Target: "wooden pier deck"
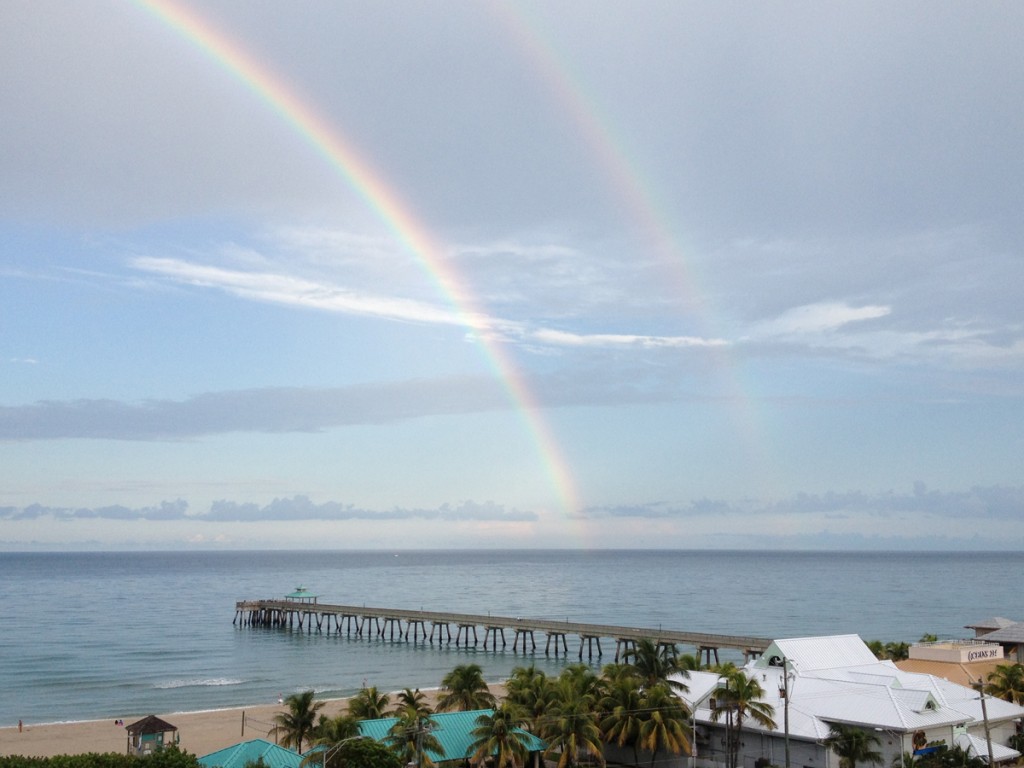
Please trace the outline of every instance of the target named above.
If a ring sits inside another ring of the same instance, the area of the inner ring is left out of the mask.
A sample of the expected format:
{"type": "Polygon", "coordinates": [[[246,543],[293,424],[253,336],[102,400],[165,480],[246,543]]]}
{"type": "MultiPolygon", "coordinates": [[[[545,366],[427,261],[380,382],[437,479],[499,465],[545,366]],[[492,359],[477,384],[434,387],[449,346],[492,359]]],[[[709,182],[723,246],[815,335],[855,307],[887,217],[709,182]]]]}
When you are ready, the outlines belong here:
{"type": "Polygon", "coordinates": [[[478,646],[481,629],[484,649],[507,648],[508,634],[512,639],[512,651],[525,653],[537,651],[536,634],[544,634],[545,640],[544,653],[568,654],[567,635],[579,638],[578,657],[582,661],[585,649],[589,658],[602,655],[601,639],[614,641],[616,662],[641,639],[649,639],[662,646],[693,646],[699,658],[709,663],[718,663],[718,651],[723,648],[742,652],[745,658],[759,656],[772,641],[765,638],[586,623],[517,617],[340,605],[275,599],[237,602],[234,623],[241,626],[286,628],[309,632],[342,633],[370,639],[434,642],[436,634],[438,643],[453,643],[457,646],[478,646]]]}

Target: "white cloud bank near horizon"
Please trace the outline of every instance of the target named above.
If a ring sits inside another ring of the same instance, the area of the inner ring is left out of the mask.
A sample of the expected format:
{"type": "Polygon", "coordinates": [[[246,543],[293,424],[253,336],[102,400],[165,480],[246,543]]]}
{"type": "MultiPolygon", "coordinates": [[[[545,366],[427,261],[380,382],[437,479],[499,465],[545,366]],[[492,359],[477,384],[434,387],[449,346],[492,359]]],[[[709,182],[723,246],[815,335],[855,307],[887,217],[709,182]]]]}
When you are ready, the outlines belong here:
{"type": "MultiPolygon", "coordinates": [[[[909,492],[801,494],[791,498],[767,502],[700,499],[683,506],[661,503],[582,510],[567,520],[553,522],[544,515],[494,504],[465,501],[432,508],[370,510],[332,500],[318,503],[303,495],[275,499],[265,505],[216,500],[206,510],[192,510],[183,498],[149,507],[60,508],[35,504],[24,507],[0,507],[0,523],[15,530],[30,530],[35,523],[50,521],[46,536],[31,540],[0,538],[0,550],[70,549],[79,546],[66,538],[68,532],[88,523],[122,524],[120,535],[107,543],[115,548],[286,548],[298,546],[315,532],[316,549],[534,548],[683,549],[788,549],[853,550],[871,548],[926,550],[1018,550],[1024,543],[1024,486],[975,488],[952,492],[930,490],[918,482],[909,492]],[[466,542],[450,541],[423,533],[437,523],[458,526],[477,535],[466,542]],[[660,530],[656,541],[628,532],[631,526],[651,520],[660,530]],[[849,529],[847,522],[866,516],[874,519],[874,532],[869,534],[849,529]],[[970,529],[970,536],[950,535],[942,530],[950,521],[970,529]],[[399,527],[385,542],[380,539],[377,529],[380,524],[399,527]],[[286,535],[268,538],[275,522],[289,525],[286,535]],[[141,522],[160,526],[159,539],[136,526],[141,522]],[[605,535],[592,532],[603,521],[616,521],[605,535]]],[[[86,548],[103,547],[99,541],[84,541],[86,548]]]]}

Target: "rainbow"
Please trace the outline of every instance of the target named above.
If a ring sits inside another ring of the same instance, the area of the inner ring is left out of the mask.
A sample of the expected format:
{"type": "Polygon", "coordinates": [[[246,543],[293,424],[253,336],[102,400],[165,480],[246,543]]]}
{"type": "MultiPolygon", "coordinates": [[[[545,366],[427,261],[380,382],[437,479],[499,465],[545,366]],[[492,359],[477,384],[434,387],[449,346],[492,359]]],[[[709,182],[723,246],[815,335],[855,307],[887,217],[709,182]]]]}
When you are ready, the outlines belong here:
{"type": "Polygon", "coordinates": [[[365,202],[396,238],[417,260],[437,289],[457,314],[462,324],[474,334],[488,364],[525,421],[564,513],[573,518],[583,507],[567,462],[551,428],[542,416],[542,410],[524,377],[498,341],[487,330],[486,317],[449,263],[443,257],[443,250],[433,239],[425,226],[415,218],[410,209],[382,176],[342,135],[305,104],[277,77],[197,14],[170,0],[135,0],[136,5],[145,10],[167,27],[194,45],[264,102],[323,158],[365,202]]]}
{"type": "MultiPolygon", "coordinates": [[[[650,244],[651,252],[658,257],[666,276],[666,283],[673,286],[696,322],[700,324],[699,335],[712,338],[721,335],[711,328],[715,312],[700,287],[696,271],[688,259],[680,236],[671,224],[672,218],[658,199],[653,186],[630,159],[625,142],[614,133],[612,120],[604,114],[586,86],[574,72],[568,60],[543,32],[540,20],[528,16],[528,7],[524,3],[487,3],[488,8],[540,82],[548,89],[554,105],[575,128],[575,134],[583,140],[597,168],[601,170],[622,211],[650,244]]],[[[727,345],[707,348],[715,363],[722,400],[730,405],[735,430],[759,471],[762,485],[771,485],[780,474],[774,470],[775,461],[741,377],[741,367],[731,358],[727,345]]]]}

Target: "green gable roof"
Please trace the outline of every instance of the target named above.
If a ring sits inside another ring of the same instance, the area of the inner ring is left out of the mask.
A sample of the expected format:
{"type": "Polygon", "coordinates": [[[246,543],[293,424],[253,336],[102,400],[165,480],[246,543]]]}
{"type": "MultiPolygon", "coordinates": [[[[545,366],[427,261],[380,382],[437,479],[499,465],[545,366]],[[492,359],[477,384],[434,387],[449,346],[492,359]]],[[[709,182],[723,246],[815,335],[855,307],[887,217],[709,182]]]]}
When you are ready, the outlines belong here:
{"type": "MultiPolygon", "coordinates": [[[[484,709],[461,712],[436,713],[430,716],[435,726],[431,733],[438,741],[444,750],[443,757],[426,749],[427,754],[436,762],[462,760],[471,756],[472,752],[471,746],[475,740],[471,733],[477,726],[477,718],[485,714],[490,714],[493,710],[484,709]]],[[[390,729],[397,722],[397,718],[384,718],[373,720],[364,720],[359,723],[360,734],[381,742],[386,741],[390,735],[390,729]]],[[[526,742],[530,751],[539,751],[546,748],[546,744],[535,736],[524,731],[527,737],[526,742]]]]}
{"type": "Polygon", "coordinates": [[[258,739],[240,743],[199,758],[198,762],[206,768],[244,768],[247,764],[254,763],[260,760],[268,768],[298,768],[302,760],[302,755],[290,750],[262,739],[258,739]]]}

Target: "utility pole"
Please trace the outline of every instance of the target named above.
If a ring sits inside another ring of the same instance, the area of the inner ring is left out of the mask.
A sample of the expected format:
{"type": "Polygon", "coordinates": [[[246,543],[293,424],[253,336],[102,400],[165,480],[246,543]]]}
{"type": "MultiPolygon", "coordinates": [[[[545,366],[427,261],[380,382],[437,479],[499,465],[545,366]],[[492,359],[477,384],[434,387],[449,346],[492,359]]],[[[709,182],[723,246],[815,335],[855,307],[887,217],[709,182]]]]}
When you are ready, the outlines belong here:
{"type": "Polygon", "coordinates": [[[789,682],[788,659],[784,657],[782,670],[783,678],[784,718],[785,748],[785,768],[790,768],[790,742],[789,719],[789,703],[790,695],[789,682]]]}
{"type": "Polygon", "coordinates": [[[984,728],[988,754],[988,763],[990,768],[994,767],[993,751],[987,712],[986,700],[983,681],[979,678],[977,682],[976,687],[980,694],[981,705],[982,709],[984,728]]]}

